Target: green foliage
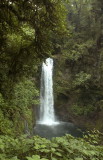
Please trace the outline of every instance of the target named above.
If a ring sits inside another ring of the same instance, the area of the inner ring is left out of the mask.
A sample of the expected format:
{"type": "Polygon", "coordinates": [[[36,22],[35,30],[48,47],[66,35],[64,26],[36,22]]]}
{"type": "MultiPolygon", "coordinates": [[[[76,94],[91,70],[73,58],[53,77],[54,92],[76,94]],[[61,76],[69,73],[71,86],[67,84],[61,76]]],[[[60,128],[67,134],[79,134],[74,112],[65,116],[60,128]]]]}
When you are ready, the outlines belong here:
{"type": "Polygon", "coordinates": [[[99,131],[95,129],[91,131],[86,132],[88,133],[87,134],[86,136],[85,134],[83,138],[90,143],[90,144],[95,145],[101,144],[103,136],[103,133],[99,132],[99,131]]]}
{"type": "Polygon", "coordinates": [[[39,67],[42,61],[46,58],[50,56],[53,50],[53,46],[52,41],[53,36],[62,35],[66,32],[66,8],[63,1],[61,0],[56,1],[52,0],[44,1],[45,0],[38,1],[30,0],[24,1],[8,0],[6,1],[0,1],[0,116],[1,114],[0,121],[0,134],[13,135],[18,135],[24,133],[25,127],[25,123],[31,131],[35,123],[33,119],[35,119],[35,114],[33,108],[35,107],[32,105],[36,105],[39,103],[38,100],[39,94],[37,89],[39,73],[39,67]]]}
{"type": "Polygon", "coordinates": [[[25,38],[29,38],[26,40],[30,39],[34,39],[35,37],[35,30],[30,26],[26,23],[24,23],[21,27],[21,31],[24,32],[22,34],[25,38]]]}
{"type": "Polygon", "coordinates": [[[11,121],[10,120],[7,116],[5,119],[5,117],[2,110],[0,108],[0,134],[12,134],[12,129],[11,129],[13,125],[13,122],[11,121]]]}
{"type": "Polygon", "coordinates": [[[13,106],[14,104],[17,108],[18,107],[22,109],[25,108],[25,109],[29,106],[33,105],[34,104],[38,104],[38,100],[35,99],[39,96],[39,93],[34,84],[31,80],[27,79],[24,78],[23,80],[15,85],[13,99],[13,106]]]}
{"type": "Polygon", "coordinates": [[[73,111],[74,115],[78,115],[81,116],[82,115],[87,116],[93,113],[95,108],[94,107],[93,105],[79,106],[81,105],[74,104],[72,107],[72,113],[73,111]]]}
{"type": "Polygon", "coordinates": [[[24,131],[26,126],[24,125],[28,124],[29,127],[28,128],[29,131],[32,130],[32,126],[34,122],[33,123],[32,117],[34,118],[32,114],[33,110],[33,105],[37,105],[39,103],[38,99],[39,93],[35,85],[35,82],[32,80],[25,78],[23,78],[22,81],[21,81],[17,83],[16,84],[12,91],[12,93],[8,99],[9,100],[5,100],[2,95],[1,93],[0,96],[0,130],[0,134],[3,134],[15,136],[15,134],[22,134],[24,131]]]}
{"type": "Polygon", "coordinates": [[[88,81],[89,80],[90,80],[91,76],[92,75],[85,73],[82,71],[74,76],[76,77],[75,80],[73,82],[73,86],[84,85],[86,86],[88,81]]]}
{"type": "Polygon", "coordinates": [[[7,37],[7,49],[8,49],[13,52],[14,52],[14,53],[19,51],[21,46],[22,39],[21,35],[20,35],[16,33],[11,33],[13,34],[8,34],[7,37]]]}
{"type": "Polygon", "coordinates": [[[63,137],[57,137],[52,139],[51,141],[44,138],[38,137],[40,136],[35,136],[29,139],[25,136],[24,136],[17,138],[12,138],[8,136],[1,136],[0,139],[0,150],[1,154],[0,155],[2,160],[4,158],[5,160],[9,159],[28,160],[59,160],[57,159],[62,160],[89,160],[93,159],[100,160],[103,158],[103,146],[101,145],[99,146],[100,141],[98,141],[102,135],[97,131],[96,131],[91,134],[84,136],[84,138],[75,138],[70,135],[67,135],[63,137]],[[90,139],[91,137],[91,141],[90,139]],[[94,142],[95,140],[95,144],[94,142]]]}
{"type": "Polygon", "coordinates": [[[3,106],[4,104],[4,100],[2,94],[0,92],[0,106],[3,106]]]}
{"type": "Polygon", "coordinates": [[[31,159],[31,157],[27,157],[27,160],[49,160],[45,158],[40,158],[40,156],[38,155],[33,155],[31,159]]]}
{"type": "MultiPolygon", "coordinates": [[[[103,45],[102,41],[103,33],[102,34],[103,27],[102,23],[103,17],[103,4],[101,0],[92,0],[94,1],[86,0],[68,0],[66,5],[67,13],[68,33],[60,38],[55,36],[55,40],[56,46],[54,43],[55,57],[55,63],[56,67],[55,71],[54,86],[56,98],[56,102],[57,110],[61,117],[66,115],[67,119],[65,120],[69,120],[74,121],[74,117],[77,117],[76,121],[80,123],[85,126],[85,121],[91,121],[94,127],[96,123],[100,118],[102,123],[102,113],[103,109],[102,110],[103,91],[102,93],[103,87],[103,45]],[[84,119],[84,122],[81,121],[84,119]]],[[[103,131],[103,123],[100,128],[103,131]]]]}
{"type": "Polygon", "coordinates": [[[35,38],[35,33],[34,29],[30,26],[24,23],[21,27],[19,31],[20,32],[14,31],[14,33],[8,33],[6,42],[7,46],[7,50],[9,50],[11,52],[15,53],[20,52],[21,47],[22,48],[26,48],[30,46],[32,42],[35,38]]]}

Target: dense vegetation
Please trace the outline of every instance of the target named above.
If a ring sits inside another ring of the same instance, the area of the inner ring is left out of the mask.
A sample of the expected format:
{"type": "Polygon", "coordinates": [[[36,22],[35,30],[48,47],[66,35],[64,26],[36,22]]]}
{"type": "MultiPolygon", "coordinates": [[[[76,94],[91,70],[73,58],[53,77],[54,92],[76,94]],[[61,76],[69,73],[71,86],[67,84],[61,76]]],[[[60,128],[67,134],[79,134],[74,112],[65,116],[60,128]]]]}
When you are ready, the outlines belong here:
{"type": "Polygon", "coordinates": [[[94,133],[84,137],[84,139],[80,138],[75,138],[70,135],[67,135],[63,137],[58,137],[54,138],[51,140],[47,140],[47,139],[36,136],[33,137],[29,139],[25,136],[22,136],[18,138],[13,139],[13,138],[6,136],[1,136],[0,141],[1,144],[0,149],[1,152],[0,157],[1,158],[4,160],[48,160],[102,160],[103,158],[103,148],[100,144],[100,137],[102,137],[103,135],[102,135],[98,132],[94,131],[94,133]]]}
{"type": "Polygon", "coordinates": [[[103,111],[103,52],[103,4],[102,0],[1,0],[0,3],[0,159],[3,160],[48,160],[101,160],[103,159],[103,146],[100,132],[95,132],[83,138],[74,138],[69,135],[59,138],[53,138],[51,141],[37,136],[31,137],[34,125],[35,125],[35,109],[39,103],[39,83],[41,61],[50,56],[54,58],[55,63],[54,78],[54,82],[56,109],[61,119],[74,121],[74,123],[82,123],[87,127],[94,128],[94,127],[103,131],[102,117],[103,111]],[[24,133],[29,135],[27,136],[23,136],[24,133]]]}
{"type": "Polygon", "coordinates": [[[38,101],[39,92],[37,87],[39,82],[35,79],[38,77],[38,68],[42,60],[51,55],[52,49],[52,37],[56,34],[62,34],[66,31],[65,22],[65,9],[63,4],[61,0],[58,1],[58,2],[50,0],[45,1],[45,0],[38,1],[39,0],[5,0],[0,2],[0,134],[7,134],[11,135],[24,133],[25,126],[29,126],[30,132],[34,125],[34,118],[32,120],[32,112],[34,116],[33,105],[37,105],[38,101]]]}
{"type": "Polygon", "coordinates": [[[91,128],[95,127],[103,131],[103,123],[102,125],[103,117],[103,78],[103,2],[100,0],[75,0],[71,1],[69,0],[67,7],[68,14],[67,18],[68,24],[68,32],[67,36],[62,36],[61,41],[58,37],[55,41],[55,52],[58,54],[54,57],[56,58],[55,66],[56,64],[55,79],[55,89],[57,112],[60,112],[60,117],[64,117],[65,121],[69,119],[82,125],[87,125],[85,126],[91,128]]]}

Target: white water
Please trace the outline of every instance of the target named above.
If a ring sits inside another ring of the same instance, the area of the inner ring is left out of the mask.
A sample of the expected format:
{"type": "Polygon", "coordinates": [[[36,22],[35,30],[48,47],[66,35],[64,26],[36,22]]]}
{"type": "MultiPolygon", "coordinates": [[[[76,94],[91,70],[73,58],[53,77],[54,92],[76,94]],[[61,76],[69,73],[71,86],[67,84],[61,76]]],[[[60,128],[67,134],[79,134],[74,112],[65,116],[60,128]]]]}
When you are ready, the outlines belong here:
{"type": "Polygon", "coordinates": [[[52,80],[53,74],[53,59],[49,58],[47,58],[45,64],[43,61],[42,68],[41,81],[40,96],[40,119],[38,123],[48,125],[53,125],[57,123],[56,121],[55,123],[55,119],[54,104],[53,89],[53,78],[52,80]]]}

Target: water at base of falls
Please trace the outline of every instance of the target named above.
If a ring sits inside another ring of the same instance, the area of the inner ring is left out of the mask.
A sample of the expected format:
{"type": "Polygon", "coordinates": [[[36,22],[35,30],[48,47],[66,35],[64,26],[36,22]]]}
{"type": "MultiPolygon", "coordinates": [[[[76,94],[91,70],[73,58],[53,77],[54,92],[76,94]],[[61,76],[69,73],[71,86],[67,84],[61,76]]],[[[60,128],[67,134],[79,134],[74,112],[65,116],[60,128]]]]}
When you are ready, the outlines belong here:
{"type": "Polygon", "coordinates": [[[46,125],[50,126],[54,126],[60,124],[60,122],[58,121],[37,121],[37,124],[46,125]]]}
{"type": "Polygon", "coordinates": [[[42,68],[41,81],[40,96],[40,113],[39,122],[38,120],[37,124],[54,125],[59,123],[60,122],[56,122],[55,118],[54,105],[53,88],[53,78],[52,80],[53,74],[53,59],[49,58],[47,58],[45,62],[45,64],[43,61],[42,68]]]}
{"type": "Polygon", "coordinates": [[[34,129],[34,135],[38,135],[45,138],[50,139],[54,137],[60,137],[65,135],[66,134],[70,134],[75,137],[82,137],[83,135],[83,130],[79,128],[72,123],[66,122],[61,122],[58,124],[52,125],[40,124],[36,124],[35,128],[34,129]]]}

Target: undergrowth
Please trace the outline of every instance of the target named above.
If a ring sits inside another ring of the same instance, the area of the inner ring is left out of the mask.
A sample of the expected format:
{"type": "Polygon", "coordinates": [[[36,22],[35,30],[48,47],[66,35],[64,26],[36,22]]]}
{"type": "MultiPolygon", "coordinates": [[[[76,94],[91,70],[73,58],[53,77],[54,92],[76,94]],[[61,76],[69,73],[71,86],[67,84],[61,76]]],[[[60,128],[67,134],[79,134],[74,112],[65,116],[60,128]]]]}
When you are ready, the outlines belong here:
{"type": "Polygon", "coordinates": [[[93,133],[89,133],[82,138],[75,138],[70,135],[66,134],[65,136],[61,137],[52,138],[51,140],[45,139],[47,138],[42,138],[38,136],[36,136],[29,138],[25,135],[22,136],[17,138],[13,138],[9,136],[0,136],[0,159],[3,160],[102,160],[103,158],[103,146],[101,142],[101,138],[103,135],[98,131],[93,131],[93,133]]]}

